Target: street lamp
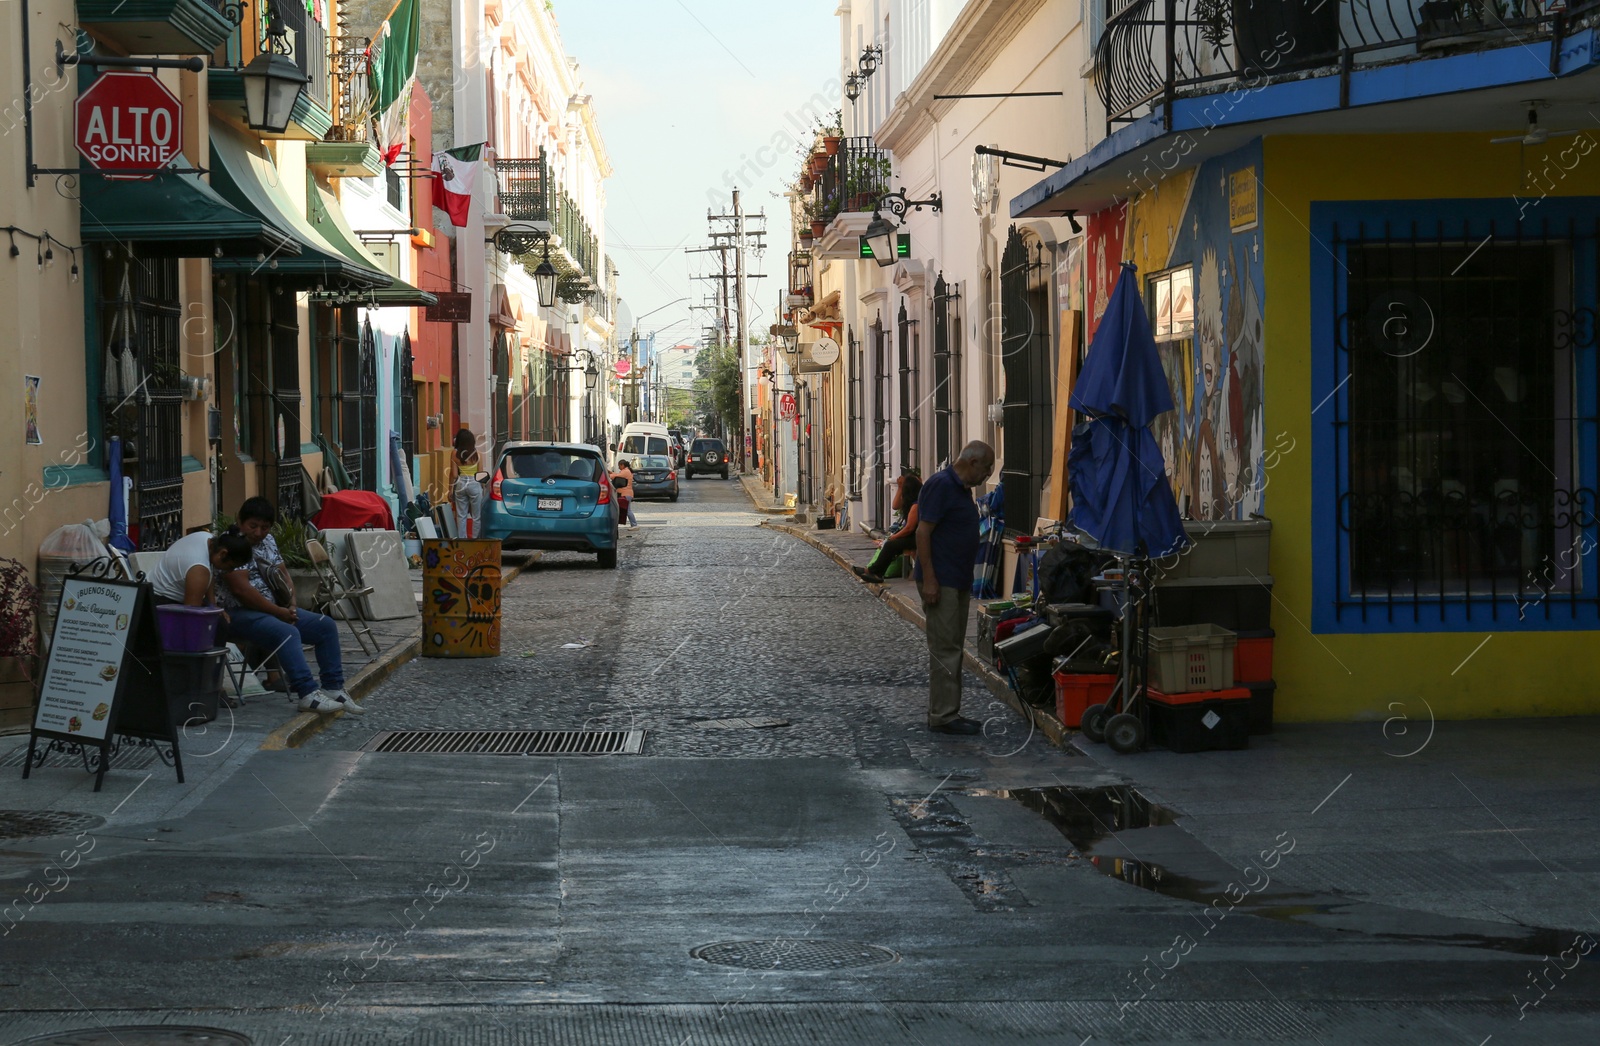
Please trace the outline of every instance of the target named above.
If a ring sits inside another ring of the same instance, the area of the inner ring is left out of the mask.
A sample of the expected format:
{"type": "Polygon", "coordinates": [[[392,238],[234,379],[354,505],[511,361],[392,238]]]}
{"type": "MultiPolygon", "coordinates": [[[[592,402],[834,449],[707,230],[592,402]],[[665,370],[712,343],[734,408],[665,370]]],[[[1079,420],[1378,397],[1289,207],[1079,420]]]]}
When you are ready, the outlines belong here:
{"type": "Polygon", "coordinates": [[[584,370],[586,388],[590,391],[594,390],[598,381],[599,373],[598,368],[592,357],[584,370]]]}
{"type": "Polygon", "coordinates": [[[539,305],[547,309],[554,308],[556,303],[558,274],[549,257],[548,240],[545,240],[543,260],[533,273],[539,305]]]}
{"type": "Polygon", "coordinates": [[[906,189],[902,186],[899,192],[885,194],[875,203],[873,220],[862,235],[872,252],[873,259],[879,267],[888,267],[896,264],[898,249],[898,229],[908,208],[919,210],[928,205],[935,213],[942,212],[942,196],[936,192],[926,200],[912,200],[906,194],[906,189]],[[896,224],[892,224],[884,218],[882,212],[886,208],[896,219],[896,224]]]}
{"type": "Polygon", "coordinates": [[[263,48],[240,73],[245,96],[247,123],[251,129],[280,135],[287,129],[294,106],[309,79],[288,56],[287,32],[274,7],[263,48]]]}

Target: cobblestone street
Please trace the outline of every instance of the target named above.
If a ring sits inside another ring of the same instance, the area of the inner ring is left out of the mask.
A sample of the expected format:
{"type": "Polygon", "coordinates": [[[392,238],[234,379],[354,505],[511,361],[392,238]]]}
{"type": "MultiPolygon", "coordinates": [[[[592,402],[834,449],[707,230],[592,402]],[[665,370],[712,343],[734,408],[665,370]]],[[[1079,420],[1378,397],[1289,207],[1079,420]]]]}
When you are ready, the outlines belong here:
{"type": "MultiPolygon", "coordinates": [[[[314,748],[357,749],[377,730],[442,728],[570,728],[647,730],[646,756],[837,757],[864,768],[937,767],[952,758],[1015,753],[1028,729],[969,672],[964,681],[967,715],[988,721],[988,734],[977,742],[931,734],[925,728],[927,661],[924,639],[822,554],[794,538],[762,528],[739,484],[712,478],[688,482],[680,503],[647,502],[637,507],[639,529],[625,532],[617,571],[597,570],[592,556],[553,552],[504,590],[501,658],[492,660],[417,659],[388,682],[361,719],[341,719],[309,744],[314,748]],[[703,729],[695,723],[736,717],[782,718],[791,725],[767,729],[703,729]],[[562,649],[575,641],[592,644],[581,649],[562,649]]],[[[1049,762],[1067,758],[1035,741],[1031,747],[1049,762]]]]}

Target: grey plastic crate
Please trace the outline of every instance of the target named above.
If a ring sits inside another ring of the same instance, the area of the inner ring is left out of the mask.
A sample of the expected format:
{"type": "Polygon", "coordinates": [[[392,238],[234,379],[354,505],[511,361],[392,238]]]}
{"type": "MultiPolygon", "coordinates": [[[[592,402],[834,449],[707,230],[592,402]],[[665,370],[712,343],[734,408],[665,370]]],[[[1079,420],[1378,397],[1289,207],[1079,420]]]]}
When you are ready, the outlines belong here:
{"type": "Polygon", "coordinates": [[[1252,519],[1244,521],[1185,521],[1185,530],[1193,544],[1186,552],[1154,561],[1154,573],[1159,581],[1198,578],[1265,576],[1269,571],[1271,521],[1267,519],[1252,519]]]}

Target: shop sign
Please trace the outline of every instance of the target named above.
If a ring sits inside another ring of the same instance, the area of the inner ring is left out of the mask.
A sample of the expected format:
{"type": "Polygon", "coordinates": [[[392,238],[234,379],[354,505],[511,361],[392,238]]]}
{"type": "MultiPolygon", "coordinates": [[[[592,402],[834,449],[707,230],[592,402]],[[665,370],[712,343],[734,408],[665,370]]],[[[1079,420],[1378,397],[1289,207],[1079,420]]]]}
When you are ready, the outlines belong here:
{"type": "Polygon", "coordinates": [[[167,700],[162,657],[151,588],[146,584],[87,576],[64,580],[30,739],[24,778],[35,763],[41,740],[49,747],[74,746],[97,751],[99,759],[86,763],[97,772],[95,788],[98,792],[118,736],[168,742],[180,784],[183,780],[176,733],[167,700]]]}
{"type": "Polygon", "coordinates": [[[436,291],[437,304],[425,307],[425,319],[430,322],[451,323],[471,323],[472,303],[472,296],[470,292],[448,292],[436,291]]]}
{"type": "Polygon", "coordinates": [[[1231,172],[1228,177],[1230,231],[1235,233],[1248,230],[1255,227],[1257,223],[1257,175],[1254,166],[1243,170],[1231,172]]]}
{"type": "Polygon", "coordinates": [[[166,167],[180,154],[182,142],[182,106],[176,96],[152,73],[110,72],[101,74],[77,100],[75,111],[75,143],[79,152],[98,170],[157,170],[166,167]]]}

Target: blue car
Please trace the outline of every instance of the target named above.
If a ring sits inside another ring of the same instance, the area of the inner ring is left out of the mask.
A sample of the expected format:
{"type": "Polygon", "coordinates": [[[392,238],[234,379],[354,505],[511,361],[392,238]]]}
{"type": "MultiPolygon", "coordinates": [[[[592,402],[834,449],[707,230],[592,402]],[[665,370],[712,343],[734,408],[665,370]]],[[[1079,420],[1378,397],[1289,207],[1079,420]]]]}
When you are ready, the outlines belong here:
{"type": "Polygon", "coordinates": [[[600,568],[615,569],[617,561],[618,507],[600,449],[590,445],[538,442],[507,443],[496,465],[484,511],[484,536],[501,540],[504,547],[595,552],[600,568]]]}

